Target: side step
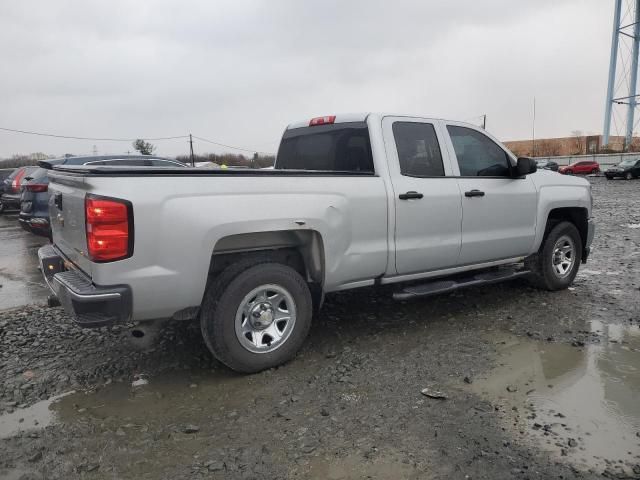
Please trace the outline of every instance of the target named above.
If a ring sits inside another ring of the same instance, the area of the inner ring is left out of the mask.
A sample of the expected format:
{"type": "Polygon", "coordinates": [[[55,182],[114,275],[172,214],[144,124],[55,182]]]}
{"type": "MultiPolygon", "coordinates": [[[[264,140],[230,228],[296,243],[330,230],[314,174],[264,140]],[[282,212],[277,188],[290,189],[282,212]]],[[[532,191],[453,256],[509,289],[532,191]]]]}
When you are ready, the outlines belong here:
{"type": "Polygon", "coordinates": [[[436,280],[422,284],[411,286],[393,294],[394,300],[406,300],[418,297],[421,297],[450,292],[466,287],[491,284],[527,276],[531,273],[529,270],[519,270],[501,269],[503,270],[481,272],[465,277],[449,280],[436,280]]]}

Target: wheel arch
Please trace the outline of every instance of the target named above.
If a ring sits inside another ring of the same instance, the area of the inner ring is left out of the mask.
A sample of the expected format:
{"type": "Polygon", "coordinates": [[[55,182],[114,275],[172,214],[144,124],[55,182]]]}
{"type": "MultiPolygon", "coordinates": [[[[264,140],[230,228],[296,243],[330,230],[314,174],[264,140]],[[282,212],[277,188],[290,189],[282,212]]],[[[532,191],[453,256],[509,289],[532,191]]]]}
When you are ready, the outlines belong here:
{"type": "Polygon", "coordinates": [[[208,282],[230,265],[244,259],[255,258],[257,262],[267,260],[288,265],[302,275],[307,282],[311,291],[315,306],[319,306],[323,299],[323,289],[325,278],[325,261],[324,244],[321,234],[317,231],[309,229],[303,230],[286,230],[253,232],[229,235],[221,238],[216,242],[211,255],[208,273],[208,282]]]}
{"type": "Polygon", "coordinates": [[[544,233],[541,238],[538,248],[547,234],[554,226],[563,221],[567,221],[575,225],[579,232],[582,245],[582,250],[584,253],[588,238],[588,217],[589,219],[588,209],[583,207],[558,207],[550,209],[545,224],[544,233]]]}

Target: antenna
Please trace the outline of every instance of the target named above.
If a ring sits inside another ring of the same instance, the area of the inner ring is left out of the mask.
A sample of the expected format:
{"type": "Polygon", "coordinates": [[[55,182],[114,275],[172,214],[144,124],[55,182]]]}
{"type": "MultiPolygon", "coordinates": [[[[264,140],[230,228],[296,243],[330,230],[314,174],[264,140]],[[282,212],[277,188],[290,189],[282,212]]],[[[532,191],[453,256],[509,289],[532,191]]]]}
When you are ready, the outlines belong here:
{"type": "Polygon", "coordinates": [[[194,155],[193,144],[193,140],[191,132],[189,135],[190,151],[190,157],[192,165],[193,168],[195,165],[194,155]]]}

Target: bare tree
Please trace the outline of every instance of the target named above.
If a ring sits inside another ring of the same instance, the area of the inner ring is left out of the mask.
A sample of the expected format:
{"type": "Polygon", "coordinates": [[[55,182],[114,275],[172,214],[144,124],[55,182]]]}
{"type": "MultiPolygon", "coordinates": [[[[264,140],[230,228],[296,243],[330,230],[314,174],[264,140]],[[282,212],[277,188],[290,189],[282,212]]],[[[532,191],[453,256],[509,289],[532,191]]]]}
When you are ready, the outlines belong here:
{"type": "Polygon", "coordinates": [[[585,153],[585,139],[582,130],[575,130],[571,132],[572,139],[574,139],[574,143],[573,147],[574,149],[573,154],[577,154],[577,155],[585,153]]]}
{"type": "Polygon", "coordinates": [[[150,143],[145,141],[142,139],[137,139],[132,144],[135,150],[139,151],[142,155],[151,155],[155,149],[156,147],[150,143]]]}

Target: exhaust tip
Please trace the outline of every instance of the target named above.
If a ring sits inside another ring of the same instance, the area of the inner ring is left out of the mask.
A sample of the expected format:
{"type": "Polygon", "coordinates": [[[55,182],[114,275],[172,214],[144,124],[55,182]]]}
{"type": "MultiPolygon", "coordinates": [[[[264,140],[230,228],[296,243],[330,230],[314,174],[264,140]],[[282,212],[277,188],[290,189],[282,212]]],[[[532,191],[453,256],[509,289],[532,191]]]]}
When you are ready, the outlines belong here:
{"type": "Polygon", "coordinates": [[[139,329],[135,329],[131,331],[131,335],[136,338],[141,338],[145,336],[145,332],[139,329]]]}

